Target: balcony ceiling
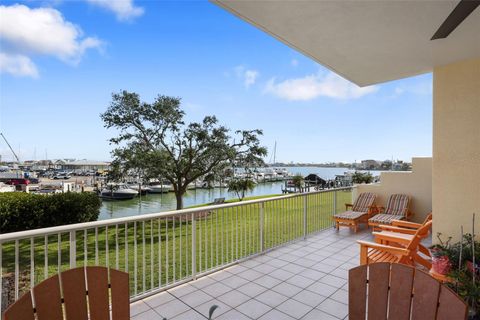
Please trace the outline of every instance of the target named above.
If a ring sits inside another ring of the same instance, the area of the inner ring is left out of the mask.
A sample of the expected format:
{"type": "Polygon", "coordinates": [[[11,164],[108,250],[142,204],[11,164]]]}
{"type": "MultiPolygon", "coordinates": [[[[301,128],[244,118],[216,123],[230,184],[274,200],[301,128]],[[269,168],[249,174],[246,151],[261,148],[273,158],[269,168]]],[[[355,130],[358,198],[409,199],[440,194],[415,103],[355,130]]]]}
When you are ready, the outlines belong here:
{"type": "Polygon", "coordinates": [[[480,7],[468,16],[447,38],[431,41],[431,37],[459,2],[457,1],[306,1],[294,0],[290,1],[212,0],[216,4],[273,36],[295,49],[360,86],[364,86],[412,76],[433,71],[433,67],[480,56],[480,7]]]}

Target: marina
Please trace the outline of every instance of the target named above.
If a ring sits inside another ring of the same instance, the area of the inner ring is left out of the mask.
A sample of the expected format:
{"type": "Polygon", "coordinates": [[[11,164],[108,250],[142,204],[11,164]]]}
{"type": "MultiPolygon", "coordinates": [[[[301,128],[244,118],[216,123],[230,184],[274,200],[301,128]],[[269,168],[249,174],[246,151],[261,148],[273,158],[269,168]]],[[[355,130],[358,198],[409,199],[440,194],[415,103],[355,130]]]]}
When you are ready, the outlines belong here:
{"type": "MultiPolygon", "coordinates": [[[[125,183],[107,183],[107,176],[99,174],[85,175],[77,175],[85,172],[65,171],[66,170],[51,174],[45,173],[37,178],[30,174],[29,179],[21,178],[26,172],[11,173],[3,172],[2,175],[11,180],[3,179],[0,191],[5,192],[21,191],[42,194],[70,192],[96,192],[102,200],[102,204],[98,220],[102,220],[174,210],[176,206],[176,200],[172,186],[165,181],[159,181],[144,184],[140,184],[133,179],[125,183]],[[15,183],[29,180],[25,184],[17,184],[15,183]]],[[[292,184],[292,177],[298,175],[305,177],[312,175],[318,176],[323,181],[340,181],[353,171],[346,168],[306,167],[267,167],[253,170],[249,174],[238,170],[235,174],[235,178],[249,178],[255,182],[254,188],[245,194],[246,198],[274,195],[285,193],[298,192],[292,184]]],[[[223,198],[227,201],[239,200],[234,192],[228,192],[228,179],[224,181],[205,181],[199,180],[190,184],[183,198],[184,208],[213,203],[215,199],[223,198]]],[[[302,191],[313,191],[319,188],[312,184],[312,188],[306,188],[302,191]]],[[[320,186],[329,188],[334,186],[324,184],[320,186]]]]}
{"type": "MultiPolygon", "coordinates": [[[[176,200],[173,191],[166,193],[141,195],[130,200],[118,201],[103,201],[100,213],[99,220],[109,219],[175,210],[176,206],[176,200]]],[[[234,192],[229,192],[227,187],[219,187],[215,188],[197,188],[188,190],[184,196],[184,204],[185,208],[206,204],[213,203],[215,199],[221,198],[225,198],[225,201],[238,199],[234,192]]],[[[335,179],[336,176],[341,176],[346,172],[350,171],[346,168],[303,167],[285,167],[284,169],[292,175],[297,174],[304,176],[314,173],[326,180],[335,179]]],[[[257,183],[252,191],[247,192],[246,197],[256,197],[282,194],[282,190],[285,186],[285,180],[270,182],[261,182],[257,183]]]]}

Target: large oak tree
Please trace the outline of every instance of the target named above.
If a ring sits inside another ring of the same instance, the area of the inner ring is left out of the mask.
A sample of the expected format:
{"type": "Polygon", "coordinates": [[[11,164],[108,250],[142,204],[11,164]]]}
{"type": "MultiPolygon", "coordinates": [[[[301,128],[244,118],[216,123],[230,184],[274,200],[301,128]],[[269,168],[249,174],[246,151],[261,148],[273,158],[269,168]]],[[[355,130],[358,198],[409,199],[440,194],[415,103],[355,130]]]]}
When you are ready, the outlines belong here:
{"type": "Polygon", "coordinates": [[[126,170],[142,171],[147,176],[168,180],[173,186],[177,202],[177,209],[183,208],[183,197],[189,184],[206,175],[223,170],[245,159],[257,163],[263,163],[262,157],[266,156],[266,149],[260,145],[259,136],[263,134],[261,130],[237,130],[232,134],[228,128],[219,124],[216,116],[207,116],[200,122],[185,123],[184,118],[185,114],[181,107],[181,100],[178,98],[160,95],[151,103],[142,102],[137,93],[124,91],[112,94],[112,101],[106,112],[100,115],[106,128],[112,128],[117,130],[118,136],[110,139],[111,143],[117,146],[112,153],[114,157],[114,164],[126,170]]]}

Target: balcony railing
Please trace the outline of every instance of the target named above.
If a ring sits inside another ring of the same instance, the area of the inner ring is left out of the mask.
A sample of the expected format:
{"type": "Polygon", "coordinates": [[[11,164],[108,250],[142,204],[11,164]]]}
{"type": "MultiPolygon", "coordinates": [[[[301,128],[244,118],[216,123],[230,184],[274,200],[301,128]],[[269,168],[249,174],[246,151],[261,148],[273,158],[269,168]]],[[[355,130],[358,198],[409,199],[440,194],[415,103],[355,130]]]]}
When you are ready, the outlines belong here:
{"type": "Polygon", "coordinates": [[[210,273],[319,231],[332,227],[332,214],[343,210],[343,203],[351,201],[351,187],[217,205],[167,212],[33,230],[0,235],[0,271],[2,282],[0,295],[2,310],[34,285],[55,274],[70,268],[89,265],[103,265],[126,271],[130,274],[130,289],[132,301],[210,273]]]}

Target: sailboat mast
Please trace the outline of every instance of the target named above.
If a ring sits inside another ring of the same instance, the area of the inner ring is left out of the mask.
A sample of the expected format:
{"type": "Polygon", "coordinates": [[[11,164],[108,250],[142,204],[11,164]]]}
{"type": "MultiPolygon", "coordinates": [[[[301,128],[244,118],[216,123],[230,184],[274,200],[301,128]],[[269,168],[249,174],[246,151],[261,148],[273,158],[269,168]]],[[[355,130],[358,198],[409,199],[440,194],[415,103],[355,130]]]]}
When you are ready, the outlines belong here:
{"type": "Polygon", "coordinates": [[[273,162],[275,165],[276,161],[276,151],[277,143],[275,140],[274,149],[274,153],[273,162]]]}

